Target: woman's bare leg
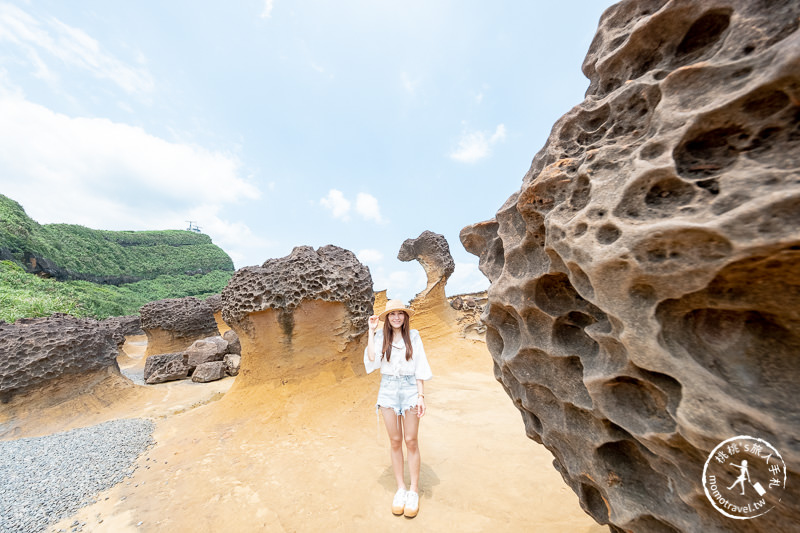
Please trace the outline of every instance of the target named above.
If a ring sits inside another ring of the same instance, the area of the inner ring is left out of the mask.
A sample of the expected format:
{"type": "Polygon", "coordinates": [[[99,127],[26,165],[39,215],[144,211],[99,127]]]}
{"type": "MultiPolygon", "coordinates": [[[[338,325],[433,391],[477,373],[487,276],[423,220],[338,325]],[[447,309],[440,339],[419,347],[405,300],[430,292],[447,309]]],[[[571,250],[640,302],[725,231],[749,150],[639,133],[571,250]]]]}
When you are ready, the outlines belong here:
{"type": "Polygon", "coordinates": [[[401,427],[396,413],[393,409],[381,407],[381,410],[389,438],[391,447],[390,452],[393,469],[397,484],[397,488],[405,490],[404,471],[404,459],[402,447],[403,435],[401,427]]]}
{"type": "Polygon", "coordinates": [[[409,491],[418,492],[418,484],[420,472],[421,457],[418,445],[418,441],[419,417],[417,416],[416,409],[411,409],[402,417],[408,460],[411,482],[409,491]]]}

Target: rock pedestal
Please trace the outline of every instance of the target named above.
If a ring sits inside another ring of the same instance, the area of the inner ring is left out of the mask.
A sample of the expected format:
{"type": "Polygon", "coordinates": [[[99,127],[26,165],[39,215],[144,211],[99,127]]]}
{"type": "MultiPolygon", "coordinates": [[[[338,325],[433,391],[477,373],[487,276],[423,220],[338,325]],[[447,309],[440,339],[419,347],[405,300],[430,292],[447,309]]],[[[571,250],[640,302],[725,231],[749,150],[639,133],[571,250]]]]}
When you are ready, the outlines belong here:
{"type": "Polygon", "coordinates": [[[194,341],[219,334],[211,307],[205,302],[193,297],[186,297],[177,299],[166,299],[148,303],[140,309],[142,328],[146,333],[148,342],[145,356],[183,351],[187,349],[194,341]]]}
{"type": "Polygon", "coordinates": [[[361,264],[352,252],[329,244],[316,250],[306,246],[296,247],[288,257],[267,260],[262,266],[246,267],[237,271],[223,292],[223,318],[237,334],[241,343],[241,367],[235,388],[264,384],[279,384],[288,380],[310,378],[322,372],[329,372],[338,377],[363,373],[363,365],[359,356],[367,329],[367,319],[372,312],[372,281],[368,268],[361,264]]]}
{"type": "Polygon", "coordinates": [[[738,434],[763,438],[781,451],[792,481],[800,471],[800,416],[794,405],[800,391],[800,289],[800,3],[787,1],[639,1],[622,2],[606,10],[582,68],[591,81],[585,100],[557,121],[544,148],[536,155],[520,189],[498,211],[495,219],[463,229],[461,239],[466,249],[480,257],[480,268],[492,283],[483,317],[497,377],[521,412],[527,434],[554,453],[554,464],[592,517],[616,531],[781,531],[800,521],[800,483],[787,483],[782,499],[769,513],[752,520],[732,520],[712,507],[702,487],[703,463],[717,444],[738,434]]]}

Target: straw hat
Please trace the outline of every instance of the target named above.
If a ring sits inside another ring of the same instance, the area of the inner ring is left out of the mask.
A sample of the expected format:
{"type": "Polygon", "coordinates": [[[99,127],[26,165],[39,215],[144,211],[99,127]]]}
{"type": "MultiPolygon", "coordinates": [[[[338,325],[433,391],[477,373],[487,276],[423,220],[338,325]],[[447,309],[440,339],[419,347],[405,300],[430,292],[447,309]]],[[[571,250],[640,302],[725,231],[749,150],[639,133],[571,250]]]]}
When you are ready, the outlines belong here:
{"type": "Polygon", "coordinates": [[[386,316],[390,313],[394,311],[403,311],[407,313],[410,319],[414,314],[416,312],[412,309],[405,307],[402,301],[397,299],[393,299],[387,301],[385,309],[379,316],[379,321],[384,320],[386,316]]]}

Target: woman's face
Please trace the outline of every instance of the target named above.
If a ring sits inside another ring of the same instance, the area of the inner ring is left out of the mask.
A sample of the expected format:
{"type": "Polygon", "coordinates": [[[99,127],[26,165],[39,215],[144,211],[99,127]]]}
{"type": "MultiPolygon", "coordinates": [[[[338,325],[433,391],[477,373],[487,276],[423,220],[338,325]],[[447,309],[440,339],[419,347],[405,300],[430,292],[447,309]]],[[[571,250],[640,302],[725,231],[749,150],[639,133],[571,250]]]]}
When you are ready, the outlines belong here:
{"type": "Polygon", "coordinates": [[[399,328],[404,324],[406,314],[402,311],[391,311],[387,316],[388,321],[390,325],[394,328],[399,328]]]}

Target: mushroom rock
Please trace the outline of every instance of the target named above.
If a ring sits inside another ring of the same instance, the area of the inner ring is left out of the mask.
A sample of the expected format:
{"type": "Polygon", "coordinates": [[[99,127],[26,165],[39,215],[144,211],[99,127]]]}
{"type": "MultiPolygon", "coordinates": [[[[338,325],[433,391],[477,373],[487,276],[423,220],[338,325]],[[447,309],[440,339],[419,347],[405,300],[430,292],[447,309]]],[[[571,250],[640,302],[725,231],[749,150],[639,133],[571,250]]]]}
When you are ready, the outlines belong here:
{"type": "Polygon", "coordinates": [[[238,335],[241,345],[241,366],[234,389],[264,384],[275,385],[298,379],[307,379],[324,372],[338,379],[364,373],[361,355],[364,345],[368,319],[373,309],[372,279],[368,268],[359,262],[354,253],[329,244],[316,250],[308,246],[298,246],[286,257],[268,260],[261,266],[244,267],[236,272],[222,293],[223,303],[223,318],[238,335]]]}
{"type": "Polygon", "coordinates": [[[218,331],[222,334],[230,330],[230,327],[226,324],[222,318],[222,310],[223,304],[221,294],[215,294],[205,299],[205,302],[211,307],[215,320],[217,323],[218,331]]]}
{"type": "Polygon", "coordinates": [[[433,340],[454,335],[462,337],[475,337],[465,333],[475,322],[465,323],[466,313],[454,309],[444,293],[447,281],[455,269],[455,264],[450,252],[449,246],[444,236],[430,231],[425,230],[415,239],[407,239],[401,246],[397,258],[405,262],[416,260],[420,263],[425,271],[427,279],[427,287],[415,296],[409,304],[416,311],[411,326],[419,330],[423,338],[433,340]]]}
{"type": "Polygon", "coordinates": [[[211,307],[205,302],[193,297],[185,297],[177,299],[164,299],[145,304],[140,310],[142,329],[146,332],[148,342],[145,356],[184,351],[196,340],[219,335],[216,322],[211,307]]]}
{"type": "Polygon", "coordinates": [[[800,387],[800,218],[800,3],[792,1],[634,1],[619,2],[604,13],[582,69],[591,82],[584,101],[557,121],[543,149],[536,155],[519,191],[508,199],[492,220],[464,228],[460,239],[467,250],[480,257],[480,267],[491,283],[483,320],[496,376],[522,414],[526,434],[552,451],[555,465],[593,519],[618,531],[779,531],[800,521],[800,483],[787,483],[782,500],[769,512],[752,520],[732,520],[712,507],[702,486],[704,461],[720,442],[740,434],[764,439],[782,453],[791,481],[800,475],[800,416],[795,406],[800,387]]]}
{"type": "Polygon", "coordinates": [[[79,319],[65,314],[59,314],[46,318],[20,319],[12,324],[0,323],[0,401],[7,403],[16,395],[45,387],[60,377],[95,375],[102,379],[113,373],[120,375],[116,359],[118,353],[117,344],[111,331],[97,321],[89,319],[79,319]]]}

